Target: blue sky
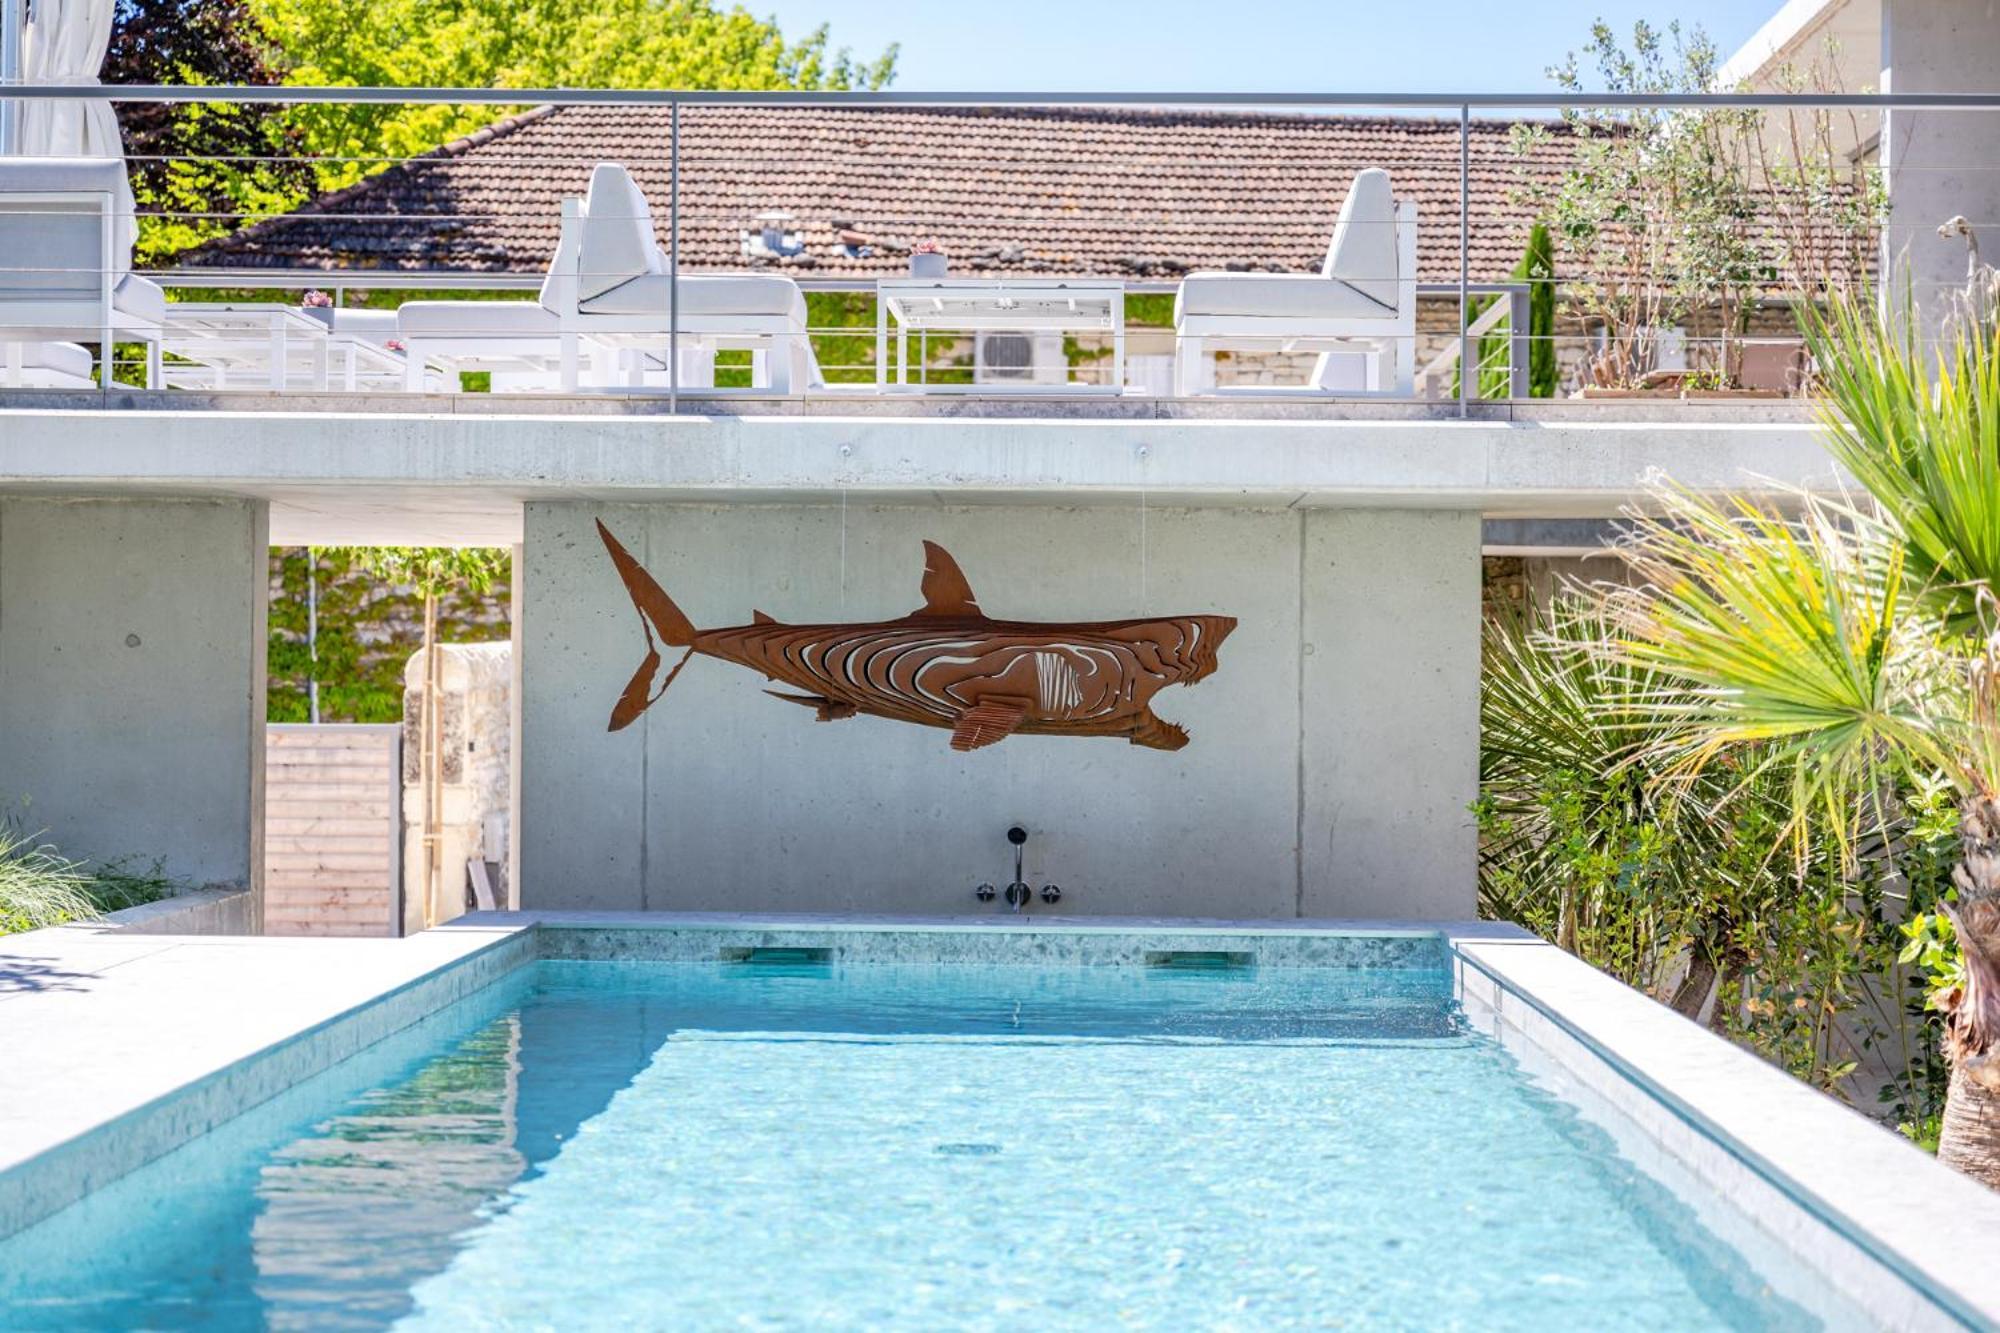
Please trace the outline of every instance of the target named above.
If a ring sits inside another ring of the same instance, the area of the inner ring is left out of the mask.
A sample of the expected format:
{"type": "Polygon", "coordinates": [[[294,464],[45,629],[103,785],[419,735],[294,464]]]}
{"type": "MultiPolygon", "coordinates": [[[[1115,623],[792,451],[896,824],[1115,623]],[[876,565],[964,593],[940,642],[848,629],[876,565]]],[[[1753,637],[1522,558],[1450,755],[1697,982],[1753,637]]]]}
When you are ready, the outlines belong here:
{"type": "Polygon", "coordinates": [[[789,36],[829,23],[834,43],[871,57],[892,41],[902,43],[897,87],[904,90],[1365,92],[1380,91],[1534,91],[1549,87],[1544,69],[1582,41],[1596,16],[1625,29],[1635,20],[1697,22],[1730,53],[1778,9],[1781,0],[1601,0],[1597,3],[1564,3],[1559,0],[980,0],[974,3],[889,3],[884,0],[741,0],[753,13],[775,16],[789,36]]]}

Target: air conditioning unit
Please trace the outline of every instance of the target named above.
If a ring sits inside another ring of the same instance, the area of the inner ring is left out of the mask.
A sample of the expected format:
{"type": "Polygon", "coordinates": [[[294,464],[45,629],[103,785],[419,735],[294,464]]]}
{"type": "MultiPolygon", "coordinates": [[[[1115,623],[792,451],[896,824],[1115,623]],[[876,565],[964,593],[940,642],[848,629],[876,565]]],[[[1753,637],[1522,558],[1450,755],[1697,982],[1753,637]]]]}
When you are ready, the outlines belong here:
{"type": "Polygon", "coordinates": [[[981,332],[976,335],[974,377],[975,384],[1024,383],[1060,385],[1068,381],[1069,372],[1062,333],[1058,332],[1004,332],[981,332]]]}

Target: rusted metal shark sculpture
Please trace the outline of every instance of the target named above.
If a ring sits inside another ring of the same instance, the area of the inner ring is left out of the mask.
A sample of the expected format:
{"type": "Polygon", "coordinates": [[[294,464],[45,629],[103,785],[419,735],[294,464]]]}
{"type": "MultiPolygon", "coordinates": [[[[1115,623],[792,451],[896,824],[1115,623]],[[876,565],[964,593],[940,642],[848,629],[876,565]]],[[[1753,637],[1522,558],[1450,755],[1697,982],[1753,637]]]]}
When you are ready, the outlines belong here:
{"type": "Polygon", "coordinates": [[[699,631],[601,521],[597,528],[638,613],[647,641],[647,655],[613,708],[608,730],[624,729],[662,696],[689,658],[698,653],[748,667],[806,693],[767,690],[774,697],[813,708],[822,722],[864,714],[949,730],[953,750],[968,751],[996,743],[1013,733],[1124,737],[1137,746],[1176,751],[1188,742],[1187,731],[1152,714],[1151,698],[1164,685],[1197,683],[1216,670],[1218,648],[1238,623],[1230,616],[1198,615],[1074,624],[998,621],[985,617],[955,560],[937,544],[925,541],[924,606],[903,619],[869,624],[787,625],[757,611],[749,625],[699,631]],[[688,650],[662,680],[660,644],[688,650]]]}

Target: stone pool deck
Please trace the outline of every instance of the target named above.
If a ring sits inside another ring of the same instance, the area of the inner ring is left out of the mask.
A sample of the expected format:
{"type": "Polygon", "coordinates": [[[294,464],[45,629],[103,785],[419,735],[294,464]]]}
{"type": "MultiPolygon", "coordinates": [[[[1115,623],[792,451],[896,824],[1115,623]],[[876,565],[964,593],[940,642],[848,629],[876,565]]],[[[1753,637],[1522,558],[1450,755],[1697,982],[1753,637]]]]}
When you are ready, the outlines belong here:
{"type": "Polygon", "coordinates": [[[454,927],[399,940],[152,935],[86,926],[42,930],[0,940],[0,1236],[8,1235],[480,986],[529,957],[533,934],[525,922],[454,927]]]}

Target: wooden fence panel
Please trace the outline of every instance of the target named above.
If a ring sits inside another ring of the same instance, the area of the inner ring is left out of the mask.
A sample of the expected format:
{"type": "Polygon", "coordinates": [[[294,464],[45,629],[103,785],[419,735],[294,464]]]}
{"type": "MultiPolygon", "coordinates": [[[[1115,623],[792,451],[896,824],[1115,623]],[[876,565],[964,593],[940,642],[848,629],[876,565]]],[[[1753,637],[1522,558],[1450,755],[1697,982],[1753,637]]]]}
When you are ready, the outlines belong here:
{"type": "Polygon", "coordinates": [[[267,935],[399,935],[402,916],[401,871],[401,727],[397,725],[319,725],[273,724],[266,727],[264,924],[267,935]]]}

